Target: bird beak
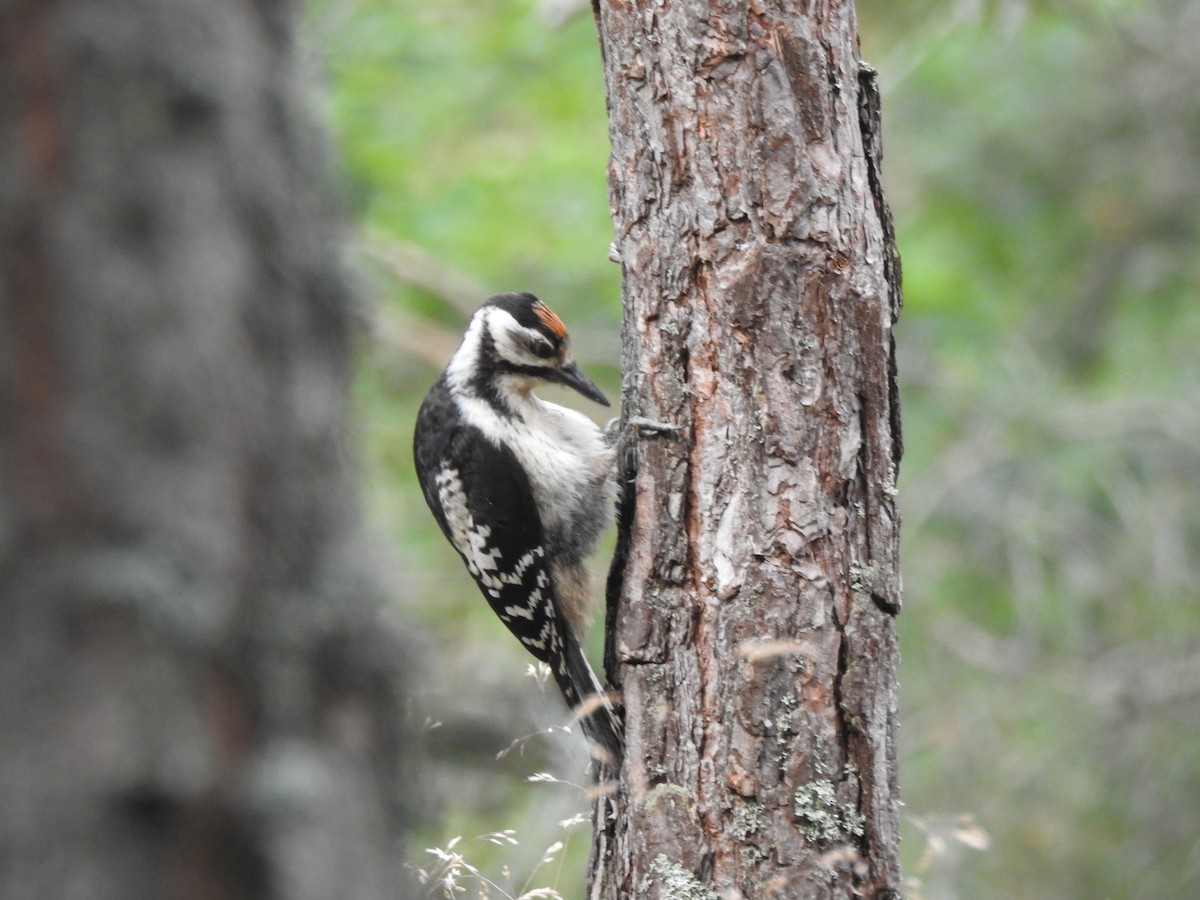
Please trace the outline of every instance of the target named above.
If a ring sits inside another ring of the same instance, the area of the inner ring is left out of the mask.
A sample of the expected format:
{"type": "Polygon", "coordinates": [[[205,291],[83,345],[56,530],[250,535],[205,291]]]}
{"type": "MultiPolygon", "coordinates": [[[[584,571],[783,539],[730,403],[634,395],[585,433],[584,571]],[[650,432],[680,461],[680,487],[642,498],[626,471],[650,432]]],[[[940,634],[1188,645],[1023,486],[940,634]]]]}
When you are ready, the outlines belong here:
{"type": "Polygon", "coordinates": [[[594,383],[585,375],[575,362],[571,361],[552,370],[551,379],[575,390],[587,398],[603,406],[610,406],[610,402],[594,383]]]}

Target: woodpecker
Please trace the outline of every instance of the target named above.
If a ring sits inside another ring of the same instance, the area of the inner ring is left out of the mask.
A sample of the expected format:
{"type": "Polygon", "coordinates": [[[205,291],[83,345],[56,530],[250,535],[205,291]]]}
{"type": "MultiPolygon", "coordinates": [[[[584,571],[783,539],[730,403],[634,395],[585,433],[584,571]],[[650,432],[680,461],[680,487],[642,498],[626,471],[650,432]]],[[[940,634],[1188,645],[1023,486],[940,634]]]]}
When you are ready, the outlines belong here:
{"type": "Polygon", "coordinates": [[[473,314],[462,342],[419,409],[414,436],[415,466],[427,504],[495,613],[533,656],[547,664],[569,707],[577,714],[594,756],[608,765],[620,760],[622,742],[620,721],[605,691],[581,649],[580,640],[589,618],[590,578],[584,563],[613,514],[614,494],[614,451],[599,428],[584,414],[538,398],[533,389],[544,384],[566,385],[598,404],[609,406],[607,398],[573,361],[566,325],[547,305],[530,293],[502,293],[491,297],[473,314]]]}

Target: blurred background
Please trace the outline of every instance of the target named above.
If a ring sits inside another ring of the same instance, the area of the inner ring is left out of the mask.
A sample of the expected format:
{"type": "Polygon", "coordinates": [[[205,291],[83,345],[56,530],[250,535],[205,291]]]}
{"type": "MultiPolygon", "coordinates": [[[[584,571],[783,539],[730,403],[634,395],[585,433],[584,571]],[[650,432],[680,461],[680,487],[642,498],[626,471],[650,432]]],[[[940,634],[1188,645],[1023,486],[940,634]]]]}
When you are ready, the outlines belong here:
{"type": "MultiPolygon", "coordinates": [[[[901,761],[905,867],[912,898],[1151,898],[1200,896],[1200,211],[1200,4],[1186,0],[914,0],[859,0],[863,56],[881,71],[886,132],[884,174],[903,259],[905,306],[898,332],[906,451],[900,481],[906,606],[899,620],[902,642],[901,761]]],[[[416,721],[425,721],[426,782],[416,787],[426,817],[411,856],[435,877],[446,868],[428,848],[459,855],[510,894],[544,885],[577,897],[587,849],[587,828],[571,819],[586,809],[578,738],[547,730],[565,718],[554,690],[527,671],[529,658],[498,626],[423,506],[410,459],[414,413],[480,299],[496,290],[533,290],[566,319],[582,364],[611,396],[618,396],[619,269],[606,258],[612,232],[603,180],[608,151],[601,65],[589,7],[569,0],[313,0],[306,37],[325,114],[341,149],[367,320],[356,398],[367,499],[403,619],[426,649],[416,721]]]]}

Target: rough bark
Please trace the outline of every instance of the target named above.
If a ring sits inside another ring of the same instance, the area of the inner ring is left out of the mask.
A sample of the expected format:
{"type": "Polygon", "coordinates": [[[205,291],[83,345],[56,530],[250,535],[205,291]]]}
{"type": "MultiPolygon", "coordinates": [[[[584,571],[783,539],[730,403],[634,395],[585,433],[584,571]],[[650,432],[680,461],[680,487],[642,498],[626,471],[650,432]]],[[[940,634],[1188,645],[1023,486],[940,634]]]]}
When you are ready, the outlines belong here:
{"type": "Polygon", "coordinates": [[[878,98],[871,70],[859,61],[853,3],[744,3],[731,0],[599,0],[595,7],[604,58],[612,148],[609,181],[618,255],[623,269],[625,411],[684,426],[677,440],[643,440],[636,451],[609,595],[609,675],[625,697],[628,752],[596,837],[592,895],[605,898],[752,897],[899,897],[896,749],[896,615],[900,602],[895,484],[900,450],[891,330],[899,307],[899,267],[878,175],[878,98]]]}
{"type": "Polygon", "coordinates": [[[352,480],[342,449],[353,317],[326,189],[327,153],[305,117],[293,59],[294,6],[288,3],[175,0],[16,0],[0,5],[0,884],[4,897],[169,898],[403,898],[396,842],[402,815],[396,765],[402,735],[394,643],[376,621],[372,578],[361,554],[352,480]]]}

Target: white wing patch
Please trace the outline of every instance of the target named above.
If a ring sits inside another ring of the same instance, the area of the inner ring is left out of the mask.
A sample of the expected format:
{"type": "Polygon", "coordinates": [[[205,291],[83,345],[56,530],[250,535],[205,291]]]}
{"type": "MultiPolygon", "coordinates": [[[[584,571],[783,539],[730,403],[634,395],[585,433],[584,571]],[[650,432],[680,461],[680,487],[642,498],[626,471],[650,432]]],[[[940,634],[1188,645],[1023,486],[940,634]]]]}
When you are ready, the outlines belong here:
{"type": "Polygon", "coordinates": [[[463,557],[470,572],[484,588],[491,599],[500,602],[505,587],[519,588],[520,603],[497,608],[498,615],[507,624],[517,617],[533,622],[538,615],[546,617],[543,626],[537,635],[518,635],[528,647],[544,651],[549,647],[558,645],[554,606],[547,591],[549,579],[545,566],[536,566],[536,581],[530,585],[525,584],[528,571],[544,558],[544,548],[538,547],[526,552],[506,572],[501,550],[490,545],[491,527],[476,522],[469,510],[461,478],[457,470],[445,465],[435,478],[439,502],[447,522],[453,545],[463,557]]]}

